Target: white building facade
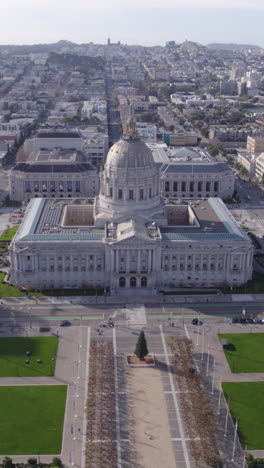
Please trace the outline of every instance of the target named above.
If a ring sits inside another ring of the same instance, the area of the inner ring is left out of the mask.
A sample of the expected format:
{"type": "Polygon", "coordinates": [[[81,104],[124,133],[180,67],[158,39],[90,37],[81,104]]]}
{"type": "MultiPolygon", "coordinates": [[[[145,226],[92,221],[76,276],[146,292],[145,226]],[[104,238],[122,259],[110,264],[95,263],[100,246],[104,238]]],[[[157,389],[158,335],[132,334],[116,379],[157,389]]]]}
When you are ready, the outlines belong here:
{"type": "Polygon", "coordinates": [[[100,193],[93,203],[89,199],[55,200],[35,199],[30,202],[23,222],[10,246],[11,264],[11,281],[18,286],[27,286],[41,288],[69,288],[86,286],[108,288],[112,294],[133,290],[155,292],[169,287],[198,286],[238,285],[250,280],[252,273],[253,247],[250,239],[235,221],[221,200],[214,198],[181,203],[177,201],[164,202],[160,195],[159,170],[153,159],[151,150],[138,138],[133,118],[128,123],[124,138],[110,148],[104,168],[100,174],[100,193]]]}

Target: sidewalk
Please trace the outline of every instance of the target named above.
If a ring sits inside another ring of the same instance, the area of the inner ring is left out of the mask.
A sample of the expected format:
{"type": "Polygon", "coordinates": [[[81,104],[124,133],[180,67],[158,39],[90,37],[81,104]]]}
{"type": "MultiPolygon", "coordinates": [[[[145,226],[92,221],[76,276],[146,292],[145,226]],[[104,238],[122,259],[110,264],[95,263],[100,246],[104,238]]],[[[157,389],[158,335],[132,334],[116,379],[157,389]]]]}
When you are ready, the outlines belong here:
{"type": "Polygon", "coordinates": [[[94,304],[109,306],[132,304],[198,304],[227,304],[236,302],[249,303],[264,303],[264,294],[249,294],[205,295],[188,295],[188,293],[179,295],[138,295],[133,292],[133,294],[121,296],[117,295],[107,296],[81,296],[41,297],[6,297],[0,298],[0,304],[5,305],[10,305],[23,304],[33,306],[33,305],[50,304],[71,304],[96,305],[94,304]]]}

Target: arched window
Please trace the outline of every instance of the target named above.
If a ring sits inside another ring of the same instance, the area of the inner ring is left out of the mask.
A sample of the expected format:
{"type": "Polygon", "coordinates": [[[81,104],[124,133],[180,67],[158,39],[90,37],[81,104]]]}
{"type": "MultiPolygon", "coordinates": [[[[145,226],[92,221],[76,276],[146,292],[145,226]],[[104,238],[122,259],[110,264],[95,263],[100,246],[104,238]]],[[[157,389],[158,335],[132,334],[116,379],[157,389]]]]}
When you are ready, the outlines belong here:
{"type": "Polygon", "coordinates": [[[126,285],[126,279],[124,277],[120,277],[119,282],[119,287],[125,287],[126,285]]]}
{"type": "Polygon", "coordinates": [[[147,278],[146,277],[142,277],[141,280],[141,287],[147,287],[147,278]]]}
{"type": "Polygon", "coordinates": [[[135,277],[131,277],[130,280],[130,287],[132,288],[137,286],[137,281],[135,277]]]}

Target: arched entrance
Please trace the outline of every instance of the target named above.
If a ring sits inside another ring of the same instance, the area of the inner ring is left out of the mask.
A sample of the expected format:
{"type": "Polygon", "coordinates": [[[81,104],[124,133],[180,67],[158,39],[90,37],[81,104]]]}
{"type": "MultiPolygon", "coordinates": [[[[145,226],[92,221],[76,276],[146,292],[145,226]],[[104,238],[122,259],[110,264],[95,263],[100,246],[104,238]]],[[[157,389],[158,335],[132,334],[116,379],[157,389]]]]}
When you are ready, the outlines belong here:
{"type": "Polygon", "coordinates": [[[126,285],[126,279],[124,277],[120,277],[119,282],[119,287],[125,287],[126,285]]]}
{"type": "Polygon", "coordinates": [[[141,287],[147,287],[147,278],[146,277],[142,277],[141,280],[141,287]]]}
{"type": "Polygon", "coordinates": [[[137,285],[137,281],[135,277],[131,277],[130,280],[130,286],[131,288],[135,288],[137,285]]]}

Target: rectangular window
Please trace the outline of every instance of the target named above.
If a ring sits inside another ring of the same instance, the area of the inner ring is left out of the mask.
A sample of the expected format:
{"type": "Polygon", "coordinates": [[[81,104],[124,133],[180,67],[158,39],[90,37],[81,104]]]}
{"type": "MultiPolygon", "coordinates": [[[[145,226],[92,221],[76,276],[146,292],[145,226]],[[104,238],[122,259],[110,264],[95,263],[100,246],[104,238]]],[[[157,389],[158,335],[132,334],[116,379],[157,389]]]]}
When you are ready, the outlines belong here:
{"type": "Polygon", "coordinates": [[[129,190],[129,200],[133,200],[133,190],[129,190]]]}
{"type": "Polygon", "coordinates": [[[121,199],[122,199],[122,189],[119,189],[118,192],[118,198],[121,199]]]}
{"type": "Polygon", "coordinates": [[[192,180],[190,183],[190,192],[193,192],[194,190],[194,183],[192,180]]]}
{"type": "Polygon", "coordinates": [[[111,199],[113,196],[113,189],[114,188],[110,187],[110,192],[109,195],[111,199]]]}
{"type": "Polygon", "coordinates": [[[30,193],[31,192],[31,188],[30,183],[31,182],[27,181],[25,183],[25,192],[30,193]]]}
{"type": "Polygon", "coordinates": [[[144,199],[144,189],[140,189],[139,195],[141,196],[139,197],[141,201],[142,200],[144,199]]]}
{"type": "Polygon", "coordinates": [[[150,186],[149,191],[149,198],[152,198],[152,189],[150,186]]]}
{"type": "Polygon", "coordinates": [[[185,192],[186,190],[186,182],[182,182],[182,192],[185,192]]]}
{"type": "Polygon", "coordinates": [[[80,181],[76,181],[75,184],[75,188],[76,192],[80,192],[80,181]]]}

